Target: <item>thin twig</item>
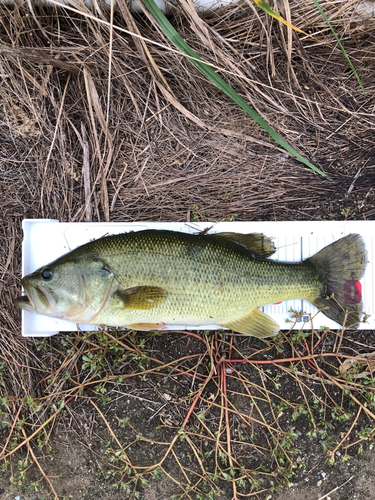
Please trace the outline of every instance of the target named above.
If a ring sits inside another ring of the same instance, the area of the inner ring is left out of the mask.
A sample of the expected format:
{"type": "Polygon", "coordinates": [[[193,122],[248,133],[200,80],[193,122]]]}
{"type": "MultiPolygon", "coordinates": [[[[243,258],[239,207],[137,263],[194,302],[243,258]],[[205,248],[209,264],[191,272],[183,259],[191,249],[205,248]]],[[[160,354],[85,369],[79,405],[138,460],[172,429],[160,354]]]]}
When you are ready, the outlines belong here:
{"type": "MultiPolygon", "coordinates": [[[[55,500],[58,500],[58,496],[49,478],[45,473],[38,460],[31,446],[30,441],[27,441],[28,450],[29,450],[33,458],[43,477],[45,478],[49,485],[52,493],[53,493],[55,500]]],[[[22,432],[25,438],[27,438],[24,428],[22,426],[22,432]]]]}
{"type": "Polygon", "coordinates": [[[354,476],[351,476],[348,480],[343,483],[342,485],[338,486],[330,491],[330,492],[319,498],[319,500],[323,500],[328,497],[334,492],[338,490],[344,486],[353,479],[354,476]]]}

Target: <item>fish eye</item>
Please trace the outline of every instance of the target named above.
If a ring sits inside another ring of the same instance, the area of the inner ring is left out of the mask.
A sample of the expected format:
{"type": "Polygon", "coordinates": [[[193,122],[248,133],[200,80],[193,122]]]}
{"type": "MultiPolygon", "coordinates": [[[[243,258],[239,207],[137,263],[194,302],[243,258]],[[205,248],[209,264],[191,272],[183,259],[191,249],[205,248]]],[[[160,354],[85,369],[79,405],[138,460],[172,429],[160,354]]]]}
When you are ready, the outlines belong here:
{"type": "Polygon", "coordinates": [[[51,269],[47,268],[46,268],[42,271],[41,275],[43,279],[47,281],[51,279],[52,277],[52,273],[51,269]]]}

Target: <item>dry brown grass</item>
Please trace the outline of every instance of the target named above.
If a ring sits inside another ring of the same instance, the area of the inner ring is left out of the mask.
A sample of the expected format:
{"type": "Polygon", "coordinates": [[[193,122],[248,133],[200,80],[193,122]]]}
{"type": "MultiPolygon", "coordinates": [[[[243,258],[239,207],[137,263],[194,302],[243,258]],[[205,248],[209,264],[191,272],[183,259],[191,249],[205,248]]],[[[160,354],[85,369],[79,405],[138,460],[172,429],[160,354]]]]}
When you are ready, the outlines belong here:
{"type": "MultiPolygon", "coordinates": [[[[239,93],[290,142],[334,179],[332,183],[324,182],[278,150],[258,126],[215,88],[182,56],[177,54],[163,35],[144,17],[128,17],[125,4],[119,3],[113,24],[127,30],[136,31],[166,48],[146,42],[147,52],[140,40],[82,15],[58,9],[38,9],[38,25],[25,7],[3,9],[1,57],[3,133],[4,199],[15,199],[24,209],[20,215],[54,217],[64,220],[184,220],[191,204],[199,206],[208,220],[234,214],[241,219],[338,218],[340,204],[356,203],[365,217],[372,217],[373,192],[367,198],[369,182],[374,173],[373,144],[373,21],[359,22],[353,13],[355,2],[332,6],[331,19],[360,74],[367,92],[363,95],[319,15],[290,4],[294,24],[314,35],[313,40],[297,36],[252,9],[247,3],[227,8],[222,13],[201,19],[189,9],[189,2],[183,1],[173,11],[176,28],[205,60],[215,65],[239,93]],[[360,174],[347,203],[344,199],[358,170],[360,174]],[[82,166],[85,143],[90,173],[82,166]],[[87,132],[87,141],[82,139],[82,125],[87,132]],[[14,186],[14,172],[20,178],[14,186]]],[[[100,18],[109,22],[109,12],[104,9],[100,18]]]]}
{"type": "MultiPolygon", "coordinates": [[[[13,299],[19,292],[22,218],[56,218],[62,221],[219,220],[314,220],[352,218],[373,219],[375,215],[375,140],[374,73],[375,19],[361,20],[355,2],[321,2],[358,72],[367,92],[364,96],[330,33],[314,6],[300,2],[275,2],[283,15],[314,38],[298,35],[266,17],[247,0],[198,18],[187,0],[181,0],[171,11],[173,25],[202,58],[216,67],[222,76],[290,143],[334,180],[328,183],[279,150],[253,121],[211,85],[186,58],[178,53],[148,17],[129,14],[125,0],[117,2],[112,25],[109,9],[94,13],[81,5],[75,7],[80,13],[56,7],[34,7],[32,14],[25,4],[0,8],[0,188],[1,280],[0,335],[4,385],[0,389],[12,400],[13,416],[28,394],[37,399],[46,396],[46,374],[33,341],[20,338],[19,312],[13,308],[13,299]]],[[[49,416],[44,412],[27,416],[39,425],[49,416]]],[[[62,380],[54,395],[63,388],[62,380]]]]}

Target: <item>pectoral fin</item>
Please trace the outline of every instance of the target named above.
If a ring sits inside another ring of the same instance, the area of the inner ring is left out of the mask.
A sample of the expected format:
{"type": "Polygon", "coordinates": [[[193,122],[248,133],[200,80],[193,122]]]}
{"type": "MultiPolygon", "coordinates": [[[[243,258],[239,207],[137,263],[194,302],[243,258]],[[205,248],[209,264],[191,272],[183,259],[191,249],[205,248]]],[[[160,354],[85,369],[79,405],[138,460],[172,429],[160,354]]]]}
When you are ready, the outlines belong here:
{"type": "Polygon", "coordinates": [[[140,310],[151,309],[162,303],[166,295],[166,290],[158,287],[148,286],[138,286],[123,290],[116,291],[114,295],[120,302],[120,307],[127,309],[136,309],[140,310]]]}
{"type": "Polygon", "coordinates": [[[260,338],[274,336],[278,333],[280,328],[275,321],[266,314],[256,308],[247,315],[230,323],[219,325],[224,327],[246,335],[254,336],[260,338]]]}
{"type": "Polygon", "coordinates": [[[218,233],[214,236],[216,236],[232,240],[244,246],[254,253],[256,257],[264,259],[269,257],[275,253],[276,249],[274,244],[272,240],[268,237],[261,233],[257,233],[243,234],[232,232],[224,232],[222,233],[218,233]]]}

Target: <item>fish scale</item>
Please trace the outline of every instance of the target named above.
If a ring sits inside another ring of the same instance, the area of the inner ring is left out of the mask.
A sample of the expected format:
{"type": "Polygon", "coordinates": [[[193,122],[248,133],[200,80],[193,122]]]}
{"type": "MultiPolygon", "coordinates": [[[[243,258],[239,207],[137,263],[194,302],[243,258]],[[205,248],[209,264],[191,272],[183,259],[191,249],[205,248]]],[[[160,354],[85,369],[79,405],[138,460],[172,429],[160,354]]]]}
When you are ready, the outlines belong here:
{"type": "Polygon", "coordinates": [[[279,300],[285,300],[301,294],[301,289],[305,298],[317,295],[318,279],[315,271],[300,264],[288,264],[254,258],[248,249],[237,243],[217,237],[201,235],[194,236],[175,232],[150,230],[103,238],[87,244],[87,250],[92,250],[102,257],[110,266],[121,287],[126,289],[137,286],[159,286],[167,291],[167,296],[163,303],[145,313],[141,311],[112,309],[103,310],[95,319],[101,324],[107,324],[113,320],[118,324],[147,323],[175,323],[188,325],[205,324],[221,324],[241,317],[256,307],[279,300]]]}

